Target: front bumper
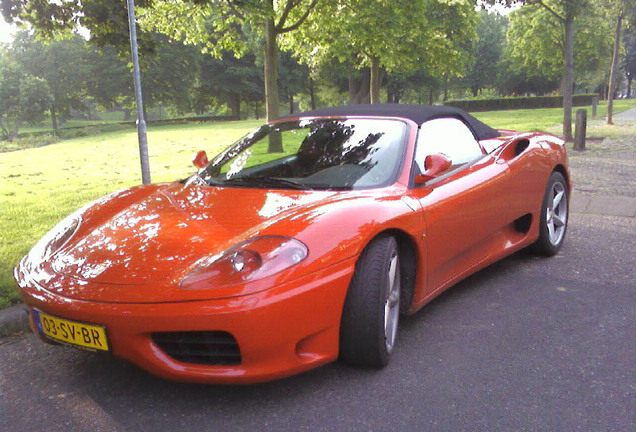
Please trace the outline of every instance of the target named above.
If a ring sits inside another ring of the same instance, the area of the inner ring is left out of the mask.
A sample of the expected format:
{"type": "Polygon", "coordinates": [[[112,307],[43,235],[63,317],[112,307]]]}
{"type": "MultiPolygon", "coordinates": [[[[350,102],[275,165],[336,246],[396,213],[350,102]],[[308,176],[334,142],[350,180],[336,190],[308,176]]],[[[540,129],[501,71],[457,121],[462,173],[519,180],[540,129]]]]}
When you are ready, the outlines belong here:
{"type": "Polygon", "coordinates": [[[255,294],[217,300],[143,304],[94,302],[70,299],[49,291],[41,284],[32,279],[20,265],[14,273],[23,300],[30,309],[36,308],[60,318],[106,326],[112,354],[125,358],[142,368],[160,377],[179,381],[217,383],[252,383],[272,380],[299,373],[333,361],[338,357],[340,320],[346,292],[354,270],[356,261],[352,258],[291,282],[255,294]],[[181,332],[185,331],[221,331],[230,333],[238,343],[241,355],[241,364],[234,366],[213,366],[182,363],[167,355],[152,341],[151,334],[155,332],[181,332]]]}

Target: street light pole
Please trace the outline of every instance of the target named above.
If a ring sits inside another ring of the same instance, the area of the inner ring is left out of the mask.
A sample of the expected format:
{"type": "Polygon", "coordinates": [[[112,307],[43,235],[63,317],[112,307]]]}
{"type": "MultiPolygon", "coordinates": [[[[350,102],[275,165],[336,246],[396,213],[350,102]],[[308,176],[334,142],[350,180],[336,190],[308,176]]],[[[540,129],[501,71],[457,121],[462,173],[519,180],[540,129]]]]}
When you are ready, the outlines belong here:
{"type": "Polygon", "coordinates": [[[133,66],[133,74],[135,94],[137,109],[137,124],[139,148],[142,173],[142,180],[143,184],[151,183],[148,153],[147,130],[144,116],[143,103],[138,52],[137,34],[135,16],[134,0],[127,0],[130,39],[131,47],[131,54],[133,66]]]}

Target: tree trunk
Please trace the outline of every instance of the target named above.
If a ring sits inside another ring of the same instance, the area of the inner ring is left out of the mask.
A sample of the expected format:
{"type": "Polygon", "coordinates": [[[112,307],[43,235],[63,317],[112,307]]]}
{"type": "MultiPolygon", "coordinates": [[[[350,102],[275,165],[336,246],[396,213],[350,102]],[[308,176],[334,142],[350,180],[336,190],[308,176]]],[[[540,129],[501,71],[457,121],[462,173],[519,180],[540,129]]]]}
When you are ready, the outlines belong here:
{"type": "MultiPolygon", "coordinates": [[[[267,121],[273,120],[279,117],[280,104],[278,86],[278,50],[276,36],[275,26],[273,18],[268,18],[265,23],[264,60],[264,77],[265,85],[266,113],[267,121]]],[[[283,148],[280,134],[270,134],[268,152],[282,152],[283,148]]],[[[270,0],[271,6],[273,11],[273,0],[270,0]]]]}
{"type": "Polygon", "coordinates": [[[280,106],[278,88],[278,51],[275,28],[273,19],[268,19],[265,25],[264,60],[264,77],[265,85],[266,107],[267,120],[270,121],[279,117],[279,112],[280,106]]]}
{"type": "Polygon", "coordinates": [[[574,40],[574,15],[569,10],[566,15],[565,26],[565,41],[564,45],[565,69],[562,84],[563,106],[563,137],[565,141],[573,141],[572,128],[573,85],[574,69],[574,54],[573,50],[574,40]]]}
{"type": "Polygon", "coordinates": [[[394,103],[394,92],[389,88],[387,88],[387,103],[394,103]]]}
{"type": "Polygon", "coordinates": [[[613,101],[615,93],[618,70],[620,43],[620,39],[623,14],[623,10],[621,9],[617,17],[614,41],[614,48],[609,82],[608,95],[607,122],[608,126],[613,124],[613,101]]]}
{"type": "Polygon", "coordinates": [[[429,89],[429,97],[428,102],[429,100],[429,105],[433,105],[433,101],[434,97],[433,89],[431,86],[429,89]]]}
{"type": "Polygon", "coordinates": [[[380,103],[380,70],[379,59],[376,57],[371,57],[371,68],[370,91],[370,100],[371,104],[376,104],[380,103]]]}
{"type": "Polygon", "coordinates": [[[444,83],[443,96],[443,100],[445,103],[448,99],[448,91],[449,89],[448,76],[446,73],[444,76],[444,83]]]}
{"type": "Polygon", "coordinates": [[[22,124],[23,123],[21,119],[16,119],[16,120],[13,126],[10,125],[8,121],[7,120],[8,126],[8,141],[11,142],[16,138],[18,137],[18,133],[20,128],[22,124]]]}
{"type": "Polygon", "coordinates": [[[315,110],[316,108],[315,94],[314,87],[314,83],[313,79],[309,76],[308,83],[308,91],[309,89],[310,102],[311,110],[315,110]]]}
{"type": "Polygon", "coordinates": [[[234,94],[230,96],[230,108],[232,112],[232,117],[236,119],[236,120],[240,120],[240,108],[241,100],[240,95],[236,94],[234,94]]]}
{"type": "Polygon", "coordinates": [[[356,85],[356,81],[355,77],[351,74],[349,74],[348,79],[349,104],[350,105],[355,105],[356,103],[355,99],[356,97],[357,92],[356,85]]]}
{"type": "Polygon", "coordinates": [[[55,134],[57,134],[58,126],[56,111],[55,107],[53,104],[50,109],[51,119],[52,123],[52,127],[54,131],[55,134]]]}
{"type": "Polygon", "coordinates": [[[370,73],[368,68],[366,68],[361,71],[361,77],[357,79],[354,75],[349,75],[348,81],[349,93],[349,104],[354,105],[366,103],[369,103],[370,79],[370,73]]]}

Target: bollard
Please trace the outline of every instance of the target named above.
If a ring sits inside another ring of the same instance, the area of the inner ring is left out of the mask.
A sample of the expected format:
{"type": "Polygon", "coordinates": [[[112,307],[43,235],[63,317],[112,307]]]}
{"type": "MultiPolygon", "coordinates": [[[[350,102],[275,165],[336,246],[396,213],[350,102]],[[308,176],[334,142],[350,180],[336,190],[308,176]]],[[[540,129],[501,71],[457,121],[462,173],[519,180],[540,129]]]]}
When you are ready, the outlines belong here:
{"type": "Polygon", "coordinates": [[[598,99],[596,96],[592,98],[592,112],[591,114],[593,119],[595,119],[597,115],[598,99]]]}
{"type": "Polygon", "coordinates": [[[574,145],[573,149],[577,151],[584,151],[586,144],[586,134],[587,112],[585,109],[580,109],[576,111],[576,119],[575,130],[574,145]]]}

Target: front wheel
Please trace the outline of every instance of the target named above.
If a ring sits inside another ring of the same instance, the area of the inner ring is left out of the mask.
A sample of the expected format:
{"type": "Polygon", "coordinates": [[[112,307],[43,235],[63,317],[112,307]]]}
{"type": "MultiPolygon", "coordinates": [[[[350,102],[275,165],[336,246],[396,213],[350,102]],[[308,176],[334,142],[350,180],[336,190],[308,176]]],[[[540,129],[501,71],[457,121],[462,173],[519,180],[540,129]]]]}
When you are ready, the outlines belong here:
{"type": "Polygon", "coordinates": [[[386,367],[395,345],[399,320],[401,277],[400,272],[399,249],[396,239],[391,236],[382,236],[373,240],[365,249],[359,259],[346,297],[342,315],[340,335],[340,358],[346,362],[357,366],[378,367],[386,367]]]}
{"type": "Polygon", "coordinates": [[[560,172],[553,172],[546,188],[542,205],[539,230],[539,238],[531,247],[532,251],[537,254],[547,256],[552,256],[556,254],[563,244],[567,228],[568,216],[568,189],[566,180],[560,172]]]}

